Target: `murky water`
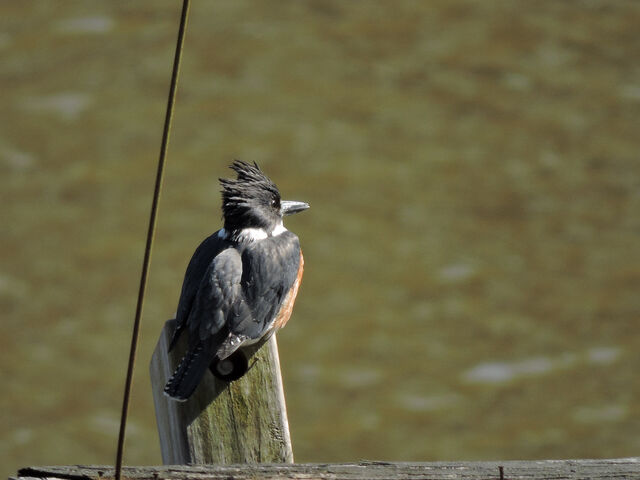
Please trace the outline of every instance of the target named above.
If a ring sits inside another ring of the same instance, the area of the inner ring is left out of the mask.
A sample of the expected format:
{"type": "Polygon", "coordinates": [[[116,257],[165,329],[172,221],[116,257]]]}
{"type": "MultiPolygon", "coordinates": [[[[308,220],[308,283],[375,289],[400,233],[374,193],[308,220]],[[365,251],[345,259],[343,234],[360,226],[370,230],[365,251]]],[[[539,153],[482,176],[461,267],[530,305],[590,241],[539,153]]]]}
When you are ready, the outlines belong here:
{"type": "MultiPolygon", "coordinates": [[[[295,455],[298,461],[493,459],[632,456],[639,452],[640,284],[640,136],[639,5],[620,2],[393,2],[213,2],[193,1],[142,332],[126,455],[128,464],[160,463],[146,366],[163,323],[174,311],[185,266],[199,240],[220,226],[218,180],[234,157],[257,162],[275,179],[286,197],[308,201],[313,209],[287,223],[301,237],[307,269],[294,315],[279,339],[295,455]]],[[[29,2],[0,4],[0,73],[2,78],[0,148],[2,207],[0,302],[4,318],[0,354],[3,385],[0,454],[5,476],[27,464],[113,463],[124,375],[179,10],[177,2],[29,2]]]]}

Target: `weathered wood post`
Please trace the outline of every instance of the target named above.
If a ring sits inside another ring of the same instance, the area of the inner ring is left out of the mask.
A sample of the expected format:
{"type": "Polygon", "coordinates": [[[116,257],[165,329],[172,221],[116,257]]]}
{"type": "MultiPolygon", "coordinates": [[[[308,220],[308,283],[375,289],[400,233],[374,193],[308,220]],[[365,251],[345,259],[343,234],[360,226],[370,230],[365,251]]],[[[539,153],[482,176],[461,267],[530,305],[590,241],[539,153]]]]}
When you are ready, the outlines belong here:
{"type": "Polygon", "coordinates": [[[176,367],[186,348],[186,335],[181,339],[171,352],[167,351],[176,320],[168,320],[164,327],[152,357],[150,368],[151,381],[162,454],[163,464],[220,464],[243,463],[293,463],[293,457],[284,397],[276,339],[274,335],[262,345],[258,345],[251,351],[245,352],[249,358],[249,369],[243,377],[231,383],[220,380],[209,371],[191,398],[185,402],[178,402],[166,396],[163,392],[164,385],[176,367]]]}
{"type": "MultiPolygon", "coordinates": [[[[469,480],[529,480],[533,479],[546,480],[564,479],[569,480],[612,480],[617,479],[640,480],[640,457],[616,459],[554,460],[519,461],[449,462],[410,463],[406,462],[366,461],[337,464],[247,465],[224,465],[155,467],[123,467],[124,480],[195,480],[233,479],[238,480],[295,480],[306,479],[329,480],[360,480],[364,479],[381,480],[425,479],[438,480],[464,479],[469,480]]],[[[71,479],[94,480],[110,480],[113,476],[113,468],[102,466],[75,466],[28,467],[19,470],[17,475],[8,480],[67,480],[71,479]]]]}

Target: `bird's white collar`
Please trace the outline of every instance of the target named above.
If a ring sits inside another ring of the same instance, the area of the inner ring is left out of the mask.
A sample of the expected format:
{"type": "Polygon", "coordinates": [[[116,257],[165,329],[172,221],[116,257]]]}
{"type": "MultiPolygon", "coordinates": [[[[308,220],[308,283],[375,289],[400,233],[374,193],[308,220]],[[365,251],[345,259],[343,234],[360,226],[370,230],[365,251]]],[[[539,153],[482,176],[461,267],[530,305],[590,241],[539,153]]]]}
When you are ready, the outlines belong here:
{"type": "MultiPolygon", "coordinates": [[[[252,242],[266,239],[270,236],[278,236],[287,231],[288,231],[281,221],[270,234],[264,228],[246,228],[241,230],[236,234],[232,235],[239,241],[247,241],[252,242]]],[[[223,228],[218,231],[218,237],[221,239],[227,239],[230,237],[229,233],[223,228]]]]}

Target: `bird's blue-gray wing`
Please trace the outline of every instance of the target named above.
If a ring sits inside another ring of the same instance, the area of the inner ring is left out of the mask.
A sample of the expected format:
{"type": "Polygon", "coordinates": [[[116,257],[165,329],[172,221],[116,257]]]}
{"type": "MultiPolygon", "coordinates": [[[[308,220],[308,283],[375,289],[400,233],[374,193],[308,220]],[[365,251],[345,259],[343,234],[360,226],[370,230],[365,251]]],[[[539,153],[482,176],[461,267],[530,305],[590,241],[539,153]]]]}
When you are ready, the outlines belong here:
{"type": "Polygon", "coordinates": [[[184,329],[204,275],[216,255],[227,246],[226,241],[218,236],[218,231],[201,242],[191,258],[186,271],[176,314],[176,325],[169,349],[171,350],[184,329]]]}
{"type": "Polygon", "coordinates": [[[219,252],[209,263],[201,277],[184,324],[189,331],[189,341],[187,351],[165,387],[165,392],[174,398],[184,400],[192,394],[215,357],[220,346],[229,335],[226,322],[242,302],[241,288],[242,264],[238,251],[233,248],[228,248],[219,252]]]}
{"type": "Polygon", "coordinates": [[[225,326],[227,319],[235,315],[240,310],[239,305],[243,304],[241,287],[242,267],[241,256],[235,248],[228,248],[218,254],[209,265],[202,278],[186,322],[190,335],[190,344],[200,343],[204,344],[210,343],[225,326]]]}

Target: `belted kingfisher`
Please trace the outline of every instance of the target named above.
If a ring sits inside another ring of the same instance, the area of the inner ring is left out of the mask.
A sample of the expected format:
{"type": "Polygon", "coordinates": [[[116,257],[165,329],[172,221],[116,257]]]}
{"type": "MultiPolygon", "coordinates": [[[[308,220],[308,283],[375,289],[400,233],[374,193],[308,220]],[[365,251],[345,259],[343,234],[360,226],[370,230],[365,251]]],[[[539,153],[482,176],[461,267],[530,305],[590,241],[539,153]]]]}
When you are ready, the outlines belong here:
{"type": "Polygon", "coordinates": [[[237,173],[237,179],[221,179],[224,226],[202,242],[196,250],[187,268],[176,314],[176,327],[169,347],[170,351],[184,331],[188,332],[188,349],[163,391],[176,400],[184,401],[190,397],[211,365],[214,373],[223,378],[229,365],[214,370],[239,349],[267,338],[285,325],[290,317],[303,273],[303,258],[298,237],[283,226],[283,217],[309,208],[308,203],[281,200],[278,188],[256,165],[236,160],[229,167],[237,173]]]}

